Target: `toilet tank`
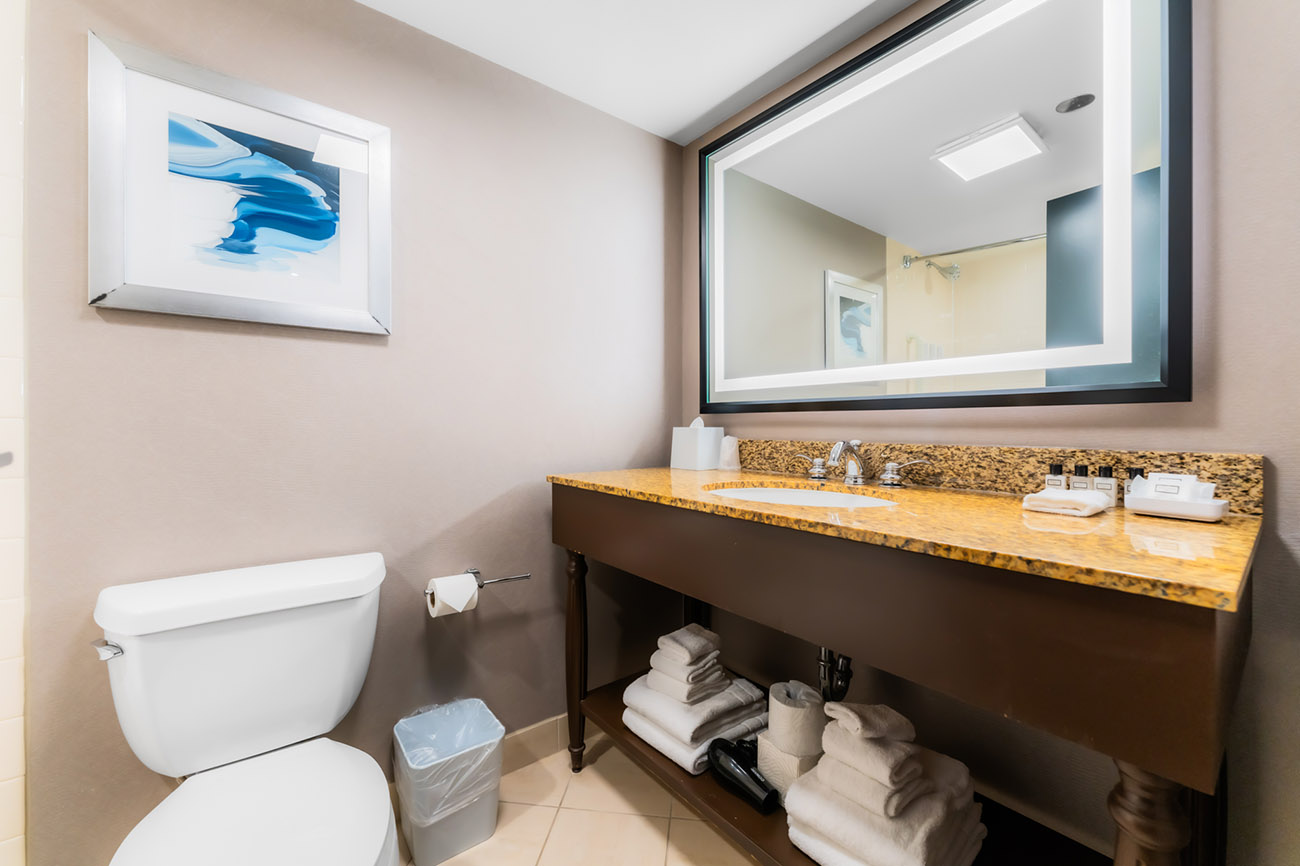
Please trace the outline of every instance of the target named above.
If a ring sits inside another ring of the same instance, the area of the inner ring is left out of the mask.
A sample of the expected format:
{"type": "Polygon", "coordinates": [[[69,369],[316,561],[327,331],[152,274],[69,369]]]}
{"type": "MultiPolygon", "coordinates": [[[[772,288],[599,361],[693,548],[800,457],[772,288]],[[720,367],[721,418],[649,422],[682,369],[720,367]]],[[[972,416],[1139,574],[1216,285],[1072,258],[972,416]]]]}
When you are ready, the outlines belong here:
{"type": "Polygon", "coordinates": [[[101,591],[93,616],[108,642],[122,651],[106,661],[117,717],[129,746],[146,766],[161,774],[177,778],[324,734],[336,726],[351,708],[365,679],[371,655],[385,564],[379,552],[284,563],[113,586],[101,591]]]}

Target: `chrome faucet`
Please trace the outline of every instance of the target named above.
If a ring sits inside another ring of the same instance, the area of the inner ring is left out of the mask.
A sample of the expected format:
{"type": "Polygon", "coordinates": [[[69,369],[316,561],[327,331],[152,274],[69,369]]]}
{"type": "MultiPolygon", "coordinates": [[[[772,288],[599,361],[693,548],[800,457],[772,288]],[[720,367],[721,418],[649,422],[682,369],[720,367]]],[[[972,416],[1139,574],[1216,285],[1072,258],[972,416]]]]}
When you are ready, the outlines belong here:
{"type": "Polygon", "coordinates": [[[823,458],[812,458],[807,455],[801,453],[794,456],[808,461],[810,465],[808,472],[808,476],[809,480],[825,480],[827,476],[826,460],[823,458]]]}
{"type": "Polygon", "coordinates": [[[862,441],[856,439],[847,441],[842,440],[835,443],[831,450],[827,461],[829,466],[838,466],[842,455],[845,461],[845,475],[844,484],[849,485],[861,485],[865,483],[864,470],[864,461],[857,449],[862,445],[862,441]]]}
{"type": "Polygon", "coordinates": [[[887,462],[882,473],[879,478],[880,487],[900,488],[904,486],[902,477],[899,470],[908,466],[925,463],[932,465],[930,460],[918,459],[901,464],[894,462],[887,462]]]}

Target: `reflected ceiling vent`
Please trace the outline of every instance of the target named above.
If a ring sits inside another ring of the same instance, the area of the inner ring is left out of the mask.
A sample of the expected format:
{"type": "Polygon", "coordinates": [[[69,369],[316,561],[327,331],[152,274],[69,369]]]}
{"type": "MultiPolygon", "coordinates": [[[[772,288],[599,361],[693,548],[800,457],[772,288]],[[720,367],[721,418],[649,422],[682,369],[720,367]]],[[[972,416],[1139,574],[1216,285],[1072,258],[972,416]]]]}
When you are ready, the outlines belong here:
{"type": "Polygon", "coordinates": [[[932,156],[964,180],[969,181],[1046,152],[1047,148],[1042,139],[1023,117],[1016,115],[962,137],[939,148],[932,156]]]}
{"type": "Polygon", "coordinates": [[[1066,114],[1073,112],[1091,105],[1096,99],[1095,95],[1090,93],[1084,93],[1063,101],[1056,105],[1055,110],[1057,113],[1066,114]]]}

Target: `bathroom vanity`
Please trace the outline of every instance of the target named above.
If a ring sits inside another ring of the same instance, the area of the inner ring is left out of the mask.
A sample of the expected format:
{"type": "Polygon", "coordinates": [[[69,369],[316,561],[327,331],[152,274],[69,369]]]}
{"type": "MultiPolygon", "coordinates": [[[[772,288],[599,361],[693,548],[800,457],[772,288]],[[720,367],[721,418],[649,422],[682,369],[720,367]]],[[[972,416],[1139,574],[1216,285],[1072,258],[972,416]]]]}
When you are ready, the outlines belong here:
{"type": "Polygon", "coordinates": [[[1121,778],[1108,803],[1119,829],[1116,865],[1173,866],[1191,837],[1196,864],[1212,863],[1221,827],[1223,797],[1193,796],[1190,817],[1181,806],[1185,788],[1211,796],[1218,787],[1228,725],[1250,637],[1250,569],[1262,522],[1255,516],[1232,515],[1220,524],[1191,524],[1113,510],[1094,518],[1023,513],[1018,496],[923,487],[888,490],[748,471],[684,471],[645,469],[552,476],[553,540],[568,550],[567,691],[572,769],[581,769],[585,718],[591,718],[638,762],[764,864],[810,864],[785,836],[784,813],[762,818],[704,777],[690,777],[633,736],[620,723],[622,682],[588,692],[585,585],[588,557],[791,635],[851,656],[857,661],[1114,757],[1121,778]],[[763,503],[719,495],[717,491],[744,487],[815,488],[885,500],[892,504],[861,508],[763,503]]]}

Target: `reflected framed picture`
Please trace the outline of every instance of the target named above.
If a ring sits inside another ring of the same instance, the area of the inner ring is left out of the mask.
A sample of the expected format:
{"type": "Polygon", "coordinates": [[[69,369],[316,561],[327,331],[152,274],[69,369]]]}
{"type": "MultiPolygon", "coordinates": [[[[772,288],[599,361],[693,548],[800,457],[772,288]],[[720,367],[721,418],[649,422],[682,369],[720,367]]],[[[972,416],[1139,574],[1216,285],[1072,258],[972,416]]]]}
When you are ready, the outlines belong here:
{"type": "Polygon", "coordinates": [[[390,247],[391,242],[389,129],[311,102],[205,70],[91,33],[88,37],[88,159],[89,303],[95,306],[377,334],[391,334],[390,247]]]}
{"type": "Polygon", "coordinates": [[[878,284],[826,269],[825,274],[825,364],[827,369],[881,364],[885,363],[885,289],[878,284]]]}

